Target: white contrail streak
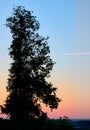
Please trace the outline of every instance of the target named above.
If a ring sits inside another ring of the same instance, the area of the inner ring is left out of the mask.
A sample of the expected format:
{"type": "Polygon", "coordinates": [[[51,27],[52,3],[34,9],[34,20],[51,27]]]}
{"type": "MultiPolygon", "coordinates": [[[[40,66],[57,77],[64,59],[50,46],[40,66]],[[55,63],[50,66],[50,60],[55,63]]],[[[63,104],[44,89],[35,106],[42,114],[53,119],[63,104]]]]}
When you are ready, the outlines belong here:
{"type": "Polygon", "coordinates": [[[90,55],[90,52],[76,52],[72,53],[66,53],[63,55],[68,56],[72,56],[85,55],[90,55]]]}

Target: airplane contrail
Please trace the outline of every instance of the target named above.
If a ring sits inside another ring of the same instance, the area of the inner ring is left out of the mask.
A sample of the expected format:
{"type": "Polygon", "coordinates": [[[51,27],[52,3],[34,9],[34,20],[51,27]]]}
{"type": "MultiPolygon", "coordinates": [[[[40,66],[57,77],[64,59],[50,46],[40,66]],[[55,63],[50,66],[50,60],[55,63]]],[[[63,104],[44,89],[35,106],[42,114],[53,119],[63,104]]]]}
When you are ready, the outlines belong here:
{"type": "Polygon", "coordinates": [[[63,55],[68,56],[72,56],[85,55],[90,55],[90,52],[76,52],[72,53],[66,53],[63,55]]]}

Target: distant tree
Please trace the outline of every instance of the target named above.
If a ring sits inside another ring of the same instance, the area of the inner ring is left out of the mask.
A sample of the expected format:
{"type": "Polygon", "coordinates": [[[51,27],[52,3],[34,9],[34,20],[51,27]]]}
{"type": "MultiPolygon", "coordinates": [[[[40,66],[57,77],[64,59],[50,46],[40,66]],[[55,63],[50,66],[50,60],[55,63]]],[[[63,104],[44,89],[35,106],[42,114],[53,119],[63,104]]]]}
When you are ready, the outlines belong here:
{"type": "Polygon", "coordinates": [[[9,54],[12,59],[11,68],[10,66],[9,72],[8,85],[6,88],[9,93],[5,103],[2,107],[2,112],[8,114],[11,119],[15,120],[19,120],[28,118],[32,116],[33,117],[38,117],[42,115],[43,113],[41,107],[41,102],[42,102],[49,106],[51,110],[57,108],[60,101],[60,99],[56,96],[56,92],[57,88],[53,87],[52,83],[48,83],[46,80],[50,75],[50,71],[52,70],[54,63],[50,57],[49,52],[50,54],[50,50],[47,42],[48,38],[43,37],[38,34],[38,30],[40,26],[38,21],[37,21],[35,16],[32,16],[32,12],[25,10],[25,8],[20,6],[16,6],[18,7],[13,8],[13,15],[5,20],[7,21],[6,26],[10,28],[12,35],[12,39],[13,37],[12,43],[9,49],[9,54]]]}

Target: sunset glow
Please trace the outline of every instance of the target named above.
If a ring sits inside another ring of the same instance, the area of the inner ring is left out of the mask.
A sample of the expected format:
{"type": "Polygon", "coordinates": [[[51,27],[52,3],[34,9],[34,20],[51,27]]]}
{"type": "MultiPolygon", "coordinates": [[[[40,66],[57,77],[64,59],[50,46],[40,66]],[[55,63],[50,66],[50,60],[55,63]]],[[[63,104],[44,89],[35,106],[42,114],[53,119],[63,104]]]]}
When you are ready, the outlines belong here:
{"type": "Polygon", "coordinates": [[[46,112],[50,118],[58,118],[63,116],[67,116],[71,118],[90,118],[90,63],[90,0],[59,0],[55,1],[55,0],[51,1],[45,0],[46,1],[38,0],[40,1],[32,0],[21,0],[17,1],[13,0],[9,2],[4,1],[6,0],[1,0],[0,3],[1,7],[0,10],[0,14],[1,18],[0,23],[1,27],[0,32],[1,36],[0,41],[0,60],[1,58],[0,65],[0,104],[1,106],[4,102],[6,98],[7,94],[6,90],[8,75],[9,74],[8,70],[10,67],[11,60],[8,54],[8,49],[11,44],[12,39],[11,36],[10,30],[5,27],[4,25],[6,22],[6,18],[10,16],[12,12],[13,5],[19,5],[23,6],[28,10],[34,11],[33,15],[35,15],[39,21],[40,23],[40,31],[39,31],[42,36],[49,36],[48,44],[50,47],[51,52],[50,53],[51,57],[56,63],[54,66],[52,73],[51,71],[51,76],[48,80],[48,81],[53,83],[53,87],[54,86],[58,88],[57,93],[58,97],[63,100],[59,103],[59,107],[51,112],[50,109],[43,105],[42,109],[46,112]]]}

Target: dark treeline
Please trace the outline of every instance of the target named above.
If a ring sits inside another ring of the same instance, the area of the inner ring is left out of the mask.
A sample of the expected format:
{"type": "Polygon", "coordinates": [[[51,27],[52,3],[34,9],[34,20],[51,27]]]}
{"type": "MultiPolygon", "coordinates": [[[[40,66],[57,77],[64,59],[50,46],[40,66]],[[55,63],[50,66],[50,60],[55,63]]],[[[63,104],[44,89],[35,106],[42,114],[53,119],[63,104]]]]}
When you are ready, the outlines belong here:
{"type": "Polygon", "coordinates": [[[73,124],[70,119],[66,118],[66,117],[58,119],[50,119],[45,117],[47,116],[43,116],[37,119],[35,118],[31,118],[26,120],[22,122],[14,122],[8,119],[0,119],[0,130],[4,130],[2,129],[9,130],[13,130],[11,129],[16,130],[51,130],[49,129],[54,130],[75,130],[74,126],[73,125],[73,124]]]}

